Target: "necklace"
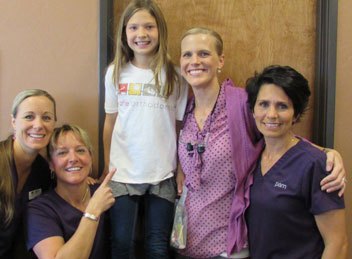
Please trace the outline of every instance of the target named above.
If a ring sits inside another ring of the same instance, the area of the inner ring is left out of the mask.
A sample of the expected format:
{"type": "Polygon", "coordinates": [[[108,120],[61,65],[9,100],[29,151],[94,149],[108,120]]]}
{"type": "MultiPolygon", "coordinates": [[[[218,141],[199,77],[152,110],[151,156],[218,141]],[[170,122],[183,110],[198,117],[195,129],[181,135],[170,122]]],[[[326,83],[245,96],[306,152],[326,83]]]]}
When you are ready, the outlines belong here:
{"type": "Polygon", "coordinates": [[[84,202],[86,199],[89,189],[88,185],[87,188],[83,197],[81,201],[82,202],[84,202]]]}

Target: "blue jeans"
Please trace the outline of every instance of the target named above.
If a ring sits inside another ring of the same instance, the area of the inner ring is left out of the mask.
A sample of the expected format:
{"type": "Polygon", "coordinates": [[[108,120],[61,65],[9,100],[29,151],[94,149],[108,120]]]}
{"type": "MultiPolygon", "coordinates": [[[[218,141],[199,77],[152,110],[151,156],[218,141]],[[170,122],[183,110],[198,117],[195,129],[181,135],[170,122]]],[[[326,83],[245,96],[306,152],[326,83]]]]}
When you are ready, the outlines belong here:
{"type": "Polygon", "coordinates": [[[173,214],[174,204],[167,200],[154,195],[146,194],[141,196],[133,195],[135,196],[125,195],[116,197],[115,203],[110,210],[111,215],[112,251],[112,259],[127,259],[134,258],[135,231],[138,213],[138,206],[141,200],[144,199],[145,205],[145,234],[144,239],[145,253],[145,258],[166,259],[170,257],[169,252],[169,240],[171,233],[173,218],[173,214]]]}

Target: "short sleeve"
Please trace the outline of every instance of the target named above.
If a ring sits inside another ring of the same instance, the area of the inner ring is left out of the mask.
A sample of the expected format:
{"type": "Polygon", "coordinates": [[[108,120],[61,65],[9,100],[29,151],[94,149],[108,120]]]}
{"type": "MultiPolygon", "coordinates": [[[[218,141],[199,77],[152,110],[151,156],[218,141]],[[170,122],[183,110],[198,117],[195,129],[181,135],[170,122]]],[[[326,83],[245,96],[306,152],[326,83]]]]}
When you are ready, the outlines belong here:
{"type": "MultiPolygon", "coordinates": [[[[183,120],[184,115],[187,103],[188,98],[188,94],[189,88],[187,81],[179,74],[179,86],[178,84],[179,90],[180,88],[178,99],[177,97],[177,101],[176,108],[177,106],[176,113],[176,120],[181,121],[183,120]]],[[[177,69],[178,74],[179,73],[179,69],[177,69]]]]}
{"type": "Polygon", "coordinates": [[[117,113],[118,111],[118,97],[116,88],[113,82],[113,76],[114,66],[110,65],[107,70],[107,71],[105,75],[105,103],[104,107],[106,113],[117,113]]]}
{"type": "Polygon", "coordinates": [[[327,175],[325,168],[326,155],[324,154],[319,157],[319,158],[309,162],[307,169],[310,173],[306,174],[307,177],[302,185],[305,190],[306,194],[308,198],[307,202],[311,214],[315,215],[321,214],[325,212],[337,209],[344,209],[344,199],[338,196],[338,192],[327,193],[326,191],[322,191],[320,184],[321,180],[327,175]]]}
{"type": "Polygon", "coordinates": [[[57,236],[63,236],[62,229],[60,228],[59,219],[58,221],[55,211],[51,207],[47,205],[44,199],[39,198],[29,203],[27,209],[26,225],[27,227],[27,249],[29,250],[33,248],[36,244],[45,239],[50,237],[57,236]]]}

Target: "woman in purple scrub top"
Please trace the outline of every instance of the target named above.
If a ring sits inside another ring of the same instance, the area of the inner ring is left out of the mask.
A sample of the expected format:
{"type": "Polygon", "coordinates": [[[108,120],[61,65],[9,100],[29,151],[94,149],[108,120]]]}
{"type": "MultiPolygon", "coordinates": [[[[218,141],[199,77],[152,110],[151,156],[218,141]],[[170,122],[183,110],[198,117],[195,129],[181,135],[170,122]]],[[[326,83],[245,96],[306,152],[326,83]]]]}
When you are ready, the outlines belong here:
{"type": "Polygon", "coordinates": [[[92,169],[92,145],[86,132],[75,125],[66,124],[54,130],[49,146],[50,169],[55,173],[57,180],[57,187],[43,195],[29,204],[27,214],[27,247],[35,253],[38,258],[109,258],[110,250],[109,232],[107,226],[105,211],[109,209],[115,201],[108,183],[113,175],[114,169],[107,175],[101,185],[88,185],[87,179],[92,169]]]}
{"type": "Polygon", "coordinates": [[[250,205],[248,213],[249,240],[251,258],[255,259],[296,258],[346,258],[347,250],[347,241],[344,204],[343,198],[340,198],[337,191],[329,193],[321,190],[320,182],[326,175],[326,154],[322,151],[295,135],[292,130],[294,124],[298,122],[307,107],[310,94],[308,82],[300,73],[288,66],[270,66],[247,81],[248,102],[252,111],[258,129],[264,137],[265,146],[253,174],[253,184],[250,191],[250,205]]]}
{"type": "Polygon", "coordinates": [[[15,98],[13,102],[11,116],[11,121],[14,133],[5,140],[0,143],[0,258],[19,258],[24,259],[30,256],[25,247],[25,238],[24,229],[22,224],[23,218],[23,211],[27,203],[54,186],[54,184],[47,161],[40,155],[40,151],[45,150],[55,126],[56,119],[56,106],[54,98],[44,90],[36,89],[28,89],[19,93],[15,98]]]}

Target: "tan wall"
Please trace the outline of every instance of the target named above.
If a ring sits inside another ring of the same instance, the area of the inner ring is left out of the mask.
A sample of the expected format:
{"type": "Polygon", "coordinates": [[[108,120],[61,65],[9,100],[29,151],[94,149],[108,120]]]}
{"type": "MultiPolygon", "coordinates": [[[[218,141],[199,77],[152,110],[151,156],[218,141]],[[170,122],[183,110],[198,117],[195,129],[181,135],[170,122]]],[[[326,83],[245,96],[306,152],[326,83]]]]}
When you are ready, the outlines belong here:
{"type": "Polygon", "coordinates": [[[57,102],[59,123],[66,122],[75,123],[86,129],[91,137],[96,151],[98,151],[98,29],[99,1],[95,0],[12,0],[10,1],[0,1],[0,119],[0,139],[4,139],[12,130],[10,126],[10,109],[13,98],[19,91],[29,88],[43,88],[53,95],[57,102]]]}
{"type": "Polygon", "coordinates": [[[352,178],[351,174],[352,164],[352,117],[350,114],[351,110],[352,92],[351,78],[352,74],[352,34],[351,30],[352,18],[352,1],[348,0],[339,0],[338,15],[338,30],[337,53],[337,75],[336,98],[335,123],[335,147],[343,156],[348,175],[347,177],[349,182],[345,197],[347,217],[347,229],[349,237],[349,258],[352,258],[352,178]]]}

